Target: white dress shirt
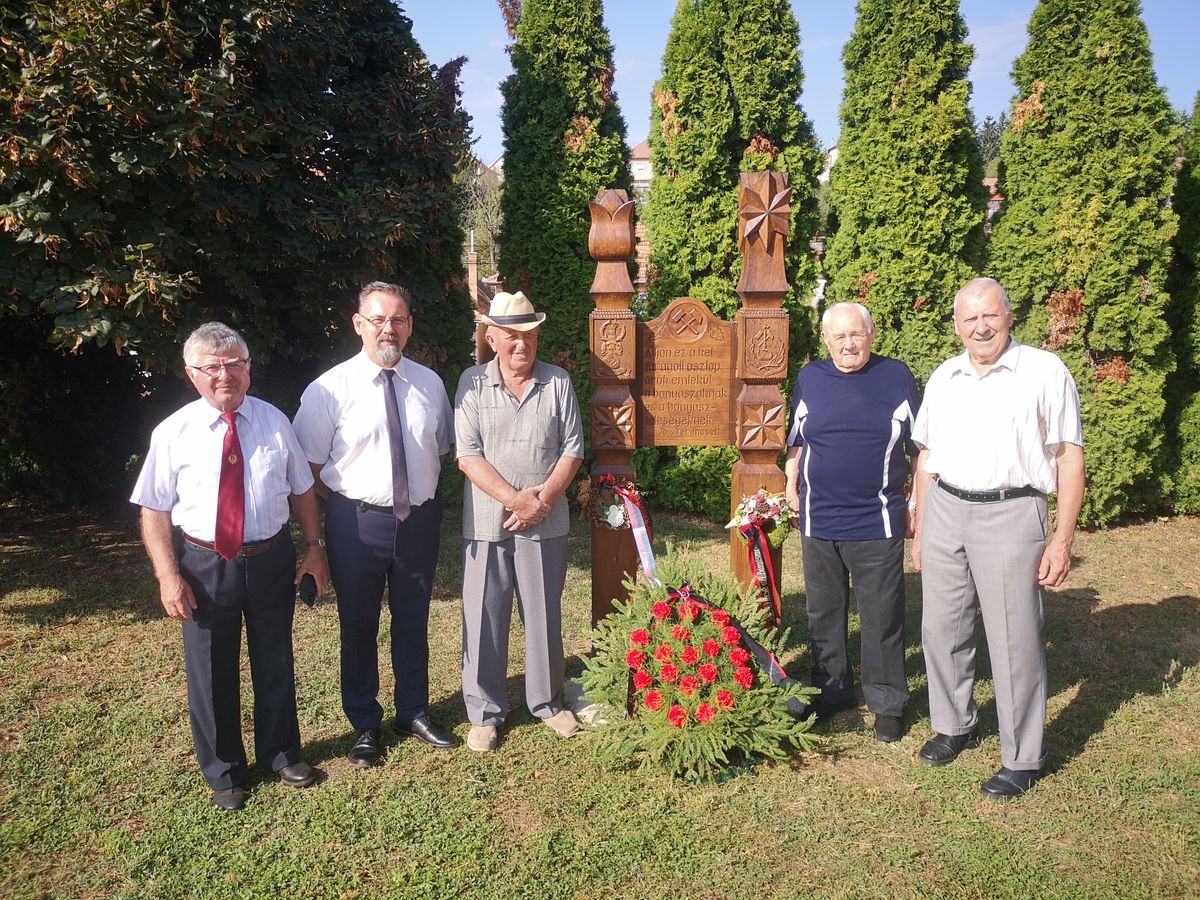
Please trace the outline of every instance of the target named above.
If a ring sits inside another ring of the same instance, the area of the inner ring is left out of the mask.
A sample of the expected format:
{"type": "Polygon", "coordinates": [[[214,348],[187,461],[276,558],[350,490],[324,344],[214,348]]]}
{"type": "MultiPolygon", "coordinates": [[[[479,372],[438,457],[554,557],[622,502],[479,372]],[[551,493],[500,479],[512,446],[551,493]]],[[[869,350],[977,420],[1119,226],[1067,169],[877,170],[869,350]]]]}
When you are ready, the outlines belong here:
{"type": "Polygon", "coordinates": [[[1083,446],[1079,397],[1071,373],[1055,354],[1013,341],[985,374],[977,374],[966,352],[941,364],[930,377],[914,427],[913,440],[928,452],[926,472],[965,490],[993,490],[1031,486],[1048,495],[1057,489],[1056,453],[1063,442],[1083,446]]]}
{"type": "MultiPolygon", "coordinates": [[[[202,397],[178,410],[154,429],[148,451],[130,499],[134,503],[148,509],[171,512],[173,524],[192,537],[211,543],[215,538],[217,503],[226,426],[219,411],[202,397]]],[[[271,404],[247,395],[236,413],[237,434],[245,463],[243,470],[245,488],[244,542],[251,543],[272,537],[287,523],[290,513],[288,499],[290,494],[303,494],[314,485],[313,475],[286,415],[271,404]]]]}
{"type": "MultiPolygon", "coordinates": [[[[354,500],[387,507],[394,505],[383,369],[363,352],[320,375],[304,392],[294,422],[296,434],[310,463],[321,466],[321,479],[330,490],[354,500]]],[[[396,392],[401,417],[411,505],[417,506],[436,495],[442,456],[450,450],[453,418],[448,396],[439,375],[404,356],[394,367],[396,392]]]]}

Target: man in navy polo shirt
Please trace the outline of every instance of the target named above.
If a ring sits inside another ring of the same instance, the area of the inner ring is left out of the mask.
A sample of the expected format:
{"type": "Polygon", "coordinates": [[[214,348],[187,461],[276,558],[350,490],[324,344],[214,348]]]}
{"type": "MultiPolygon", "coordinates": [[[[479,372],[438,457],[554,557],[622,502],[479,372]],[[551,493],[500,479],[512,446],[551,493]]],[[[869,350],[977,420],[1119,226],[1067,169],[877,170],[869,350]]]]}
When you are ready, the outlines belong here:
{"type": "Polygon", "coordinates": [[[912,516],[903,491],[909,472],[911,428],[919,405],[916,381],[904,362],[870,353],[876,331],[868,310],[859,303],[839,303],[827,309],[822,320],[822,337],[831,357],[809,363],[797,374],[786,467],[787,498],[799,510],[812,658],[812,681],[822,692],[813,707],[819,722],[857,706],[848,651],[849,586],[853,583],[860,613],[862,687],[867,706],[875,715],[874,736],[887,743],[901,738],[903,709],[909,697],[905,675],[903,547],[912,516]]]}

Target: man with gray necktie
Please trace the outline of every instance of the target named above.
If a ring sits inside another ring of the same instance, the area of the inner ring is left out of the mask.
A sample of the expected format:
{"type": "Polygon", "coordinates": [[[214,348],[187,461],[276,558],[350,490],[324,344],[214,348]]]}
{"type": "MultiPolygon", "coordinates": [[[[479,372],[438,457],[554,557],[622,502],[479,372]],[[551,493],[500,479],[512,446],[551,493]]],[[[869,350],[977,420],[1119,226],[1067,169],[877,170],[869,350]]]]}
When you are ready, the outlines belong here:
{"type": "Polygon", "coordinates": [[[433,723],[428,714],[428,612],[437,556],[442,510],[436,496],[442,456],[449,451],[453,418],[447,394],[438,374],[402,355],[414,325],[410,292],[398,284],[371,282],[361,290],[352,323],[364,346],[361,353],[324,373],[305,390],[293,427],[318,480],[318,492],[328,492],[326,534],[329,563],[337,596],[341,636],[341,680],[343,708],[357,735],[347,758],[366,769],[382,759],[377,640],[384,585],[392,618],[391,653],[395,685],[396,731],[401,737],[414,736],[439,749],[457,745],[455,735],[433,723]]]}

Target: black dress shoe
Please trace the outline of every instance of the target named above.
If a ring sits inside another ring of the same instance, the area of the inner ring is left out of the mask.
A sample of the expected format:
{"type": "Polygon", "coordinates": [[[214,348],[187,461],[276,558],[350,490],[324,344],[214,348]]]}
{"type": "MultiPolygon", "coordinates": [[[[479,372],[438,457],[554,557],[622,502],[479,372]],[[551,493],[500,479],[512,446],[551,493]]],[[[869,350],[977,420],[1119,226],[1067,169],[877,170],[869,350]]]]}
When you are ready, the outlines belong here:
{"type": "Polygon", "coordinates": [[[244,806],[246,799],[246,792],[244,787],[238,786],[227,789],[214,789],[210,798],[213,805],[223,810],[234,811],[241,810],[244,806]]]}
{"type": "Polygon", "coordinates": [[[927,764],[933,766],[939,766],[946,765],[954,761],[963,750],[976,748],[981,743],[976,730],[966,734],[958,735],[947,735],[938,733],[924,744],[919,753],[920,759],[927,764]]]}
{"type": "Polygon", "coordinates": [[[379,741],[379,728],[365,729],[359,733],[355,743],[347,754],[349,761],[362,768],[368,768],[377,764],[382,757],[379,741]]]}
{"type": "Polygon", "coordinates": [[[981,784],[981,793],[990,799],[1005,800],[1013,799],[1021,796],[1031,788],[1044,774],[1044,769],[1030,770],[1013,770],[1006,767],[1003,767],[991,778],[981,784]]]}
{"type": "Polygon", "coordinates": [[[311,785],[317,778],[317,772],[305,761],[301,760],[279,769],[278,774],[282,782],[297,788],[302,788],[311,785]]]}
{"type": "Polygon", "coordinates": [[[455,747],[460,741],[450,732],[435,725],[426,713],[412,720],[407,722],[397,719],[395,725],[396,732],[402,737],[413,736],[436,748],[445,749],[455,747]]]}
{"type": "Polygon", "coordinates": [[[903,721],[901,717],[876,714],[873,731],[876,740],[887,743],[898,741],[903,736],[903,721]]]}

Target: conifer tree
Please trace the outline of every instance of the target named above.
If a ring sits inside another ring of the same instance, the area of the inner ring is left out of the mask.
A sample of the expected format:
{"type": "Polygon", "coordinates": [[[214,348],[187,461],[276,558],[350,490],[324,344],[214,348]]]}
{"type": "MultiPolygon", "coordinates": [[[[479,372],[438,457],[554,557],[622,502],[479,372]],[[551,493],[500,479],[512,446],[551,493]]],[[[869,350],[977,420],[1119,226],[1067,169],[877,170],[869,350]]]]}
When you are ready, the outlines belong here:
{"type": "Polygon", "coordinates": [[[792,190],[792,232],[788,242],[787,271],[792,287],[784,306],[792,313],[792,363],[812,349],[811,318],[807,304],[816,277],[808,245],[817,223],[816,178],[820,160],[810,124],[798,104],[802,85],[798,26],[787,0],[680,0],[663,59],[663,74],[653,91],[650,146],[654,174],[645,215],[651,252],[651,299],[654,312],[676,297],[687,295],[703,300],[719,317],[730,318],[740,305],[734,289],[740,273],[740,258],[736,239],[739,172],[770,170],[789,172],[792,190]]]}
{"type": "Polygon", "coordinates": [[[514,72],[503,84],[504,181],[501,201],[500,272],[508,291],[522,290],[549,317],[541,329],[540,356],[570,370],[582,405],[591,394],[588,372],[588,318],[592,305],[589,289],[596,270],[586,245],[590,224],[588,205],[600,189],[623,188],[632,194],[625,126],[612,89],[614,70],[611,42],[603,23],[601,0],[526,0],[521,6],[512,53],[514,72]]]}
{"type": "Polygon", "coordinates": [[[968,71],[973,54],[956,0],[859,0],[855,29],[843,52],[847,80],[840,113],[839,156],[831,174],[830,203],[837,225],[827,249],[827,302],[862,301],[871,311],[877,326],[876,351],[903,359],[921,380],[957,349],[952,327],[952,299],[957,289],[977,272],[982,259],[985,192],[969,97],[968,71]]]}
{"type": "Polygon", "coordinates": [[[1177,368],[1167,381],[1167,451],[1166,467],[1172,483],[1171,492],[1172,505],[1177,513],[1200,514],[1200,147],[1200,96],[1198,92],[1183,150],[1183,162],[1176,181],[1172,206],[1179,218],[1179,229],[1173,244],[1174,252],[1167,283],[1171,301],[1168,314],[1177,368]]]}
{"type": "Polygon", "coordinates": [[[1008,200],[991,238],[989,271],[1005,285],[1014,303],[1020,340],[1056,351],[1072,371],[1081,395],[1088,477],[1082,521],[1101,525],[1124,513],[1150,509],[1160,499],[1161,486],[1155,469],[1163,438],[1164,382],[1173,365],[1167,325],[1165,279],[1177,215],[1168,207],[1179,135],[1172,111],[1154,76],[1148,38],[1136,0],[1041,0],[1029,23],[1029,44],[1012,69],[1018,92],[1002,142],[1000,190],[1008,200]]]}

